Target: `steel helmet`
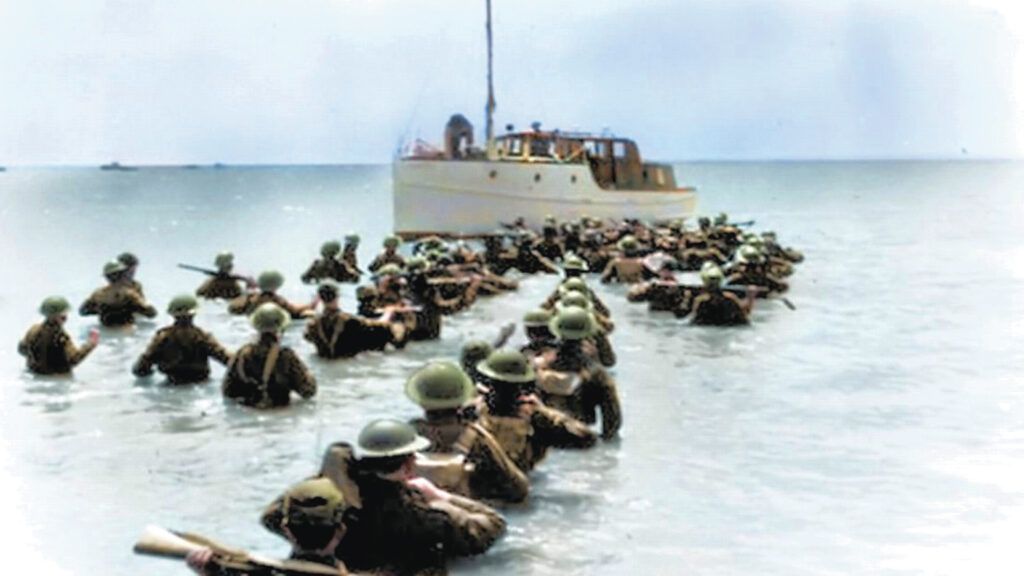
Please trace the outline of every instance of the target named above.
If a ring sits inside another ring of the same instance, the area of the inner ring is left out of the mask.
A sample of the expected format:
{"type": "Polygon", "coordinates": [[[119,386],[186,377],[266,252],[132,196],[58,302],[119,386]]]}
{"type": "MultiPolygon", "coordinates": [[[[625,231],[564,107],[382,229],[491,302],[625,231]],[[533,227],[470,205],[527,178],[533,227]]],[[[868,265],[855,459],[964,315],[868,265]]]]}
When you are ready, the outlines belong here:
{"type": "Polygon", "coordinates": [[[483,361],[477,364],[477,371],[492,381],[507,383],[531,383],[537,378],[530,361],[521,353],[513,350],[498,350],[493,352],[483,361]]]}
{"type": "Polygon", "coordinates": [[[173,297],[168,306],[167,311],[171,316],[190,316],[195,314],[198,308],[198,302],[196,298],[189,294],[181,294],[173,297]]]}
{"type": "Polygon", "coordinates": [[[284,279],[283,275],[280,272],[273,270],[262,272],[257,279],[257,283],[260,289],[264,291],[271,292],[275,291],[283,285],[284,279]]]}
{"type": "Polygon", "coordinates": [[[251,316],[251,320],[252,324],[256,330],[262,333],[269,332],[281,332],[290,322],[290,317],[286,311],[276,304],[269,302],[259,306],[251,316]]]}
{"type": "Polygon", "coordinates": [[[357,438],[358,454],[360,458],[387,458],[412,454],[430,447],[430,441],[418,435],[415,429],[407,423],[392,419],[382,419],[373,421],[364,427],[357,438]]]}
{"type": "Polygon", "coordinates": [[[590,336],[596,332],[596,322],[592,314],[585,308],[574,306],[568,306],[561,310],[549,323],[549,330],[558,338],[562,340],[581,340],[590,336]]]}
{"type": "Polygon", "coordinates": [[[64,298],[60,296],[50,296],[43,300],[39,308],[40,314],[49,319],[67,313],[70,308],[69,302],[64,298]]]}
{"type": "Polygon", "coordinates": [[[462,405],[474,395],[475,388],[471,379],[459,366],[451,362],[433,362],[420,369],[408,379],[405,389],[406,395],[415,403],[427,410],[436,410],[457,408],[462,405]]]}

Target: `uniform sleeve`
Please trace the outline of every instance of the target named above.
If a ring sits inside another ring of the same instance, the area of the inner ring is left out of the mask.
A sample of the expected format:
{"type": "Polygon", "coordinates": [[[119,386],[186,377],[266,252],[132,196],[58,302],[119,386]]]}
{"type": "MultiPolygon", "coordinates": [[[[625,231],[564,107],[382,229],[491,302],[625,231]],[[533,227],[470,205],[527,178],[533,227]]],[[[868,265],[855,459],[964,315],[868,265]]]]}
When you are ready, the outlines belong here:
{"type": "Polygon", "coordinates": [[[300,276],[300,280],[304,283],[308,283],[318,278],[319,276],[318,271],[319,265],[318,267],[319,261],[318,260],[313,262],[305,272],[300,276]]]}
{"type": "Polygon", "coordinates": [[[600,281],[603,283],[607,283],[611,281],[617,277],[616,261],[613,259],[608,262],[601,276],[600,281]]]}
{"type": "Polygon", "coordinates": [[[231,300],[228,305],[228,311],[232,314],[244,314],[248,306],[249,294],[244,294],[231,300]]]}
{"type": "Polygon", "coordinates": [[[478,555],[487,551],[506,530],[506,521],[495,509],[474,500],[453,494],[448,500],[435,500],[430,503],[431,512],[444,512],[450,521],[443,532],[444,537],[441,543],[445,556],[454,557],[478,555]]]}
{"type": "Polygon", "coordinates": [[[374,258],[369,265],[368,268],[371,272],[375,272],[385,265],[383,254],[381,254],[374,258]]]}
{"type": "Polygon", "coordinates": [[[303,398],[309,398],[315,395],[317,391],[317,384],[315,378],[305,365],[291,349],[283,348],[281,351],[281,356],[280,361],[283,361],[285,370],[287,371],[288,381],[291,382],[292,389],[303,398]]]}
{"type": "Polygon", "coordinates": [[[165,337],[163,331],[159,331],[154,337],[143,353],[138,359],[132,369],[133,374],[140,377],[152,374],[152,367],[158,360],[159,351],[165,337]]]}
{"type": "Polygon", "coordinates": [[[606,367],[611,367],[615,365],[617,361],[617,357],[606,333],[600,330],[594,337],[594,342],[596,346],[598,354],[598,358],[601,364],[606,367]]]}
{"type": "Polygon", "coordinates": [[[269,531],[277,535],[285,537],[282,529],[283,517],[283,509],[284,495],[279,496],[265,508],[261,515],[260,520],[261,525],[269,531]]]}
{"type": "Polygon", "coordinates": [[[79,314],[83,316],[95,315],[99,313],[99,308],[96,297],[98,293],[94,292],[83,302],[79,309],[79,314]]]}
{"type": "Polygon", "coordinates": [[[536,432],[543,436],[549,445],[560,448],[589,448],[596,443],[597,437],[583,422],[550,408],[546,406],[537,406],[532,419],[536,432]]]}
{"type": "Polygon", "coordinates": [[[19,341],[17,348],[19,354],[23,356],[28,356],[30,351],[30,345],[29,341],[35,330],[34,329],[30,329],[23,338],[23,339],[19,341]]]}
{"type": "Polygon", "coordinates": [[[493,496],[512,502],[520,502],[528,496],[530,486],[528,477],[519,469],[493,437],[481,427],[473,424],[473,428],[476,433],[476,441],[472,447],[468,456],[475,464],[477,471],[487,483],[484,496],[493,496]]]}
{"type": "Polygon", "coordinates": [[[208,354],[222,364],[226,365],[229,363],[231,355],[216,339],[213,335],[207,332],[202,332],[205,347],[208,354]]]}
{"type": "Polygon", "coordinates": [[[150,318],[156,317],[158,313],[155,307],[146,302],[139,292],[133,290],[127,293],[136,312],[150,318]]]}

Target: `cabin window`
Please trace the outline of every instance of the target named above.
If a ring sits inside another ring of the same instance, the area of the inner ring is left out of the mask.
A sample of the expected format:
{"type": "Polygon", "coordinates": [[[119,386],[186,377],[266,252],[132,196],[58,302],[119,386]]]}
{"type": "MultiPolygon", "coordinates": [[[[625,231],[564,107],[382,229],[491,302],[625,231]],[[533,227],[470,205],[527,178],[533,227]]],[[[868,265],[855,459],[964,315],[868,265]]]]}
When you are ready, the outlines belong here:
{"type": "Polygon", "coordinates": [[[656,170],[656,181],[659,186],[663,186],[666,184],[665,179],[665,171],[660,168],[656,170]]]}
{"type": "Polygon", "coordinates": [[[614,156],[618,158],[625,158],[626,154],[626,148],[624,142],[614,142],[613,148],[614,150],[614,156]]]}
{"type": "Polygon", "coordinates": [[[512,139],[508,141],[508,156],[522,156],[523,152],[523,145],[522,140],[518,139],[512,139]]]}

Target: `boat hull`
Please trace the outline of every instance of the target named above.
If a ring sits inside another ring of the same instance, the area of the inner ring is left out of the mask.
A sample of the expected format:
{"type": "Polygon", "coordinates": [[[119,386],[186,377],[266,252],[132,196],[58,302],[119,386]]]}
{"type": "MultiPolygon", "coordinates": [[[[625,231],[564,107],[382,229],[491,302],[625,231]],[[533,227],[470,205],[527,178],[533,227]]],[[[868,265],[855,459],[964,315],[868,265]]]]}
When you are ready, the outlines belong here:
{"type": "Polygon", "coordinates": [[[397,159],[393,166],[394,213],[395,231],[400,234],[411,235],[435,232],[473,234],[493,231],[500,224],[522,216],[530,226],[539,227],[547,215],[563,220],[577,219],[583,216],[605,219],[635,218],[645,220],[659,220],[691,217],[696,210],[696,192],[691,188],[668,190],[606,190],[597,185],[588,167],[580,164],[526,163],[462,160],[458,161],[397,159]]]}

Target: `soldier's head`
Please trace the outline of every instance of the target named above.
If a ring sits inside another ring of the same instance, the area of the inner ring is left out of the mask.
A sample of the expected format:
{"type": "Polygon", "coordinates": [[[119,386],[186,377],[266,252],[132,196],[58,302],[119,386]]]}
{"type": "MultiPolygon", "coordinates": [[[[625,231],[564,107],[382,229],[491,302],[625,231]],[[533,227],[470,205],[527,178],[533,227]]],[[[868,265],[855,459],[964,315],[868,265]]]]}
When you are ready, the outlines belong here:
{"type": "Polygon", "coordinates": [[[139,263],[137,256],[130,252],[123,252],[117,257],[117,261],[123,264],[125,268],[125,272],[128,277],[133,277],[136,270],[137,270],[139,263]]]}
{"type": "Polygon", "coordinates": [[[67,315],[70,308],[69,302],[63,296],[50,296],[43,300],[39,308],[40,314],[48,321],[63,323],[66,321],[67,315]]]}
{"type": "Polygon", "coordinates": [[[724,279],[724,274],[720,267],[711,262],[710,265],[703,266],[700,273],[701,281],[705,288],[713,290],[719,289],[724,279]]]}
{"type": "Polygon", "coordinates": [[[344,238],[345,244],[345,249],[355,249],[360,243],[361,239],[359,235],[354,233],[346,235],[344,238]]]}
{"type": "Polygon", "coordinates": [[[170,302],[167,309],[168,314],[175,318],[176,322],[190,323],[198,308],[198,302],[196,298],[190,294],[181,294],[174,297],[170,302]]]}
{"type": "Polygon", "coordinates": [[[336,241],[332,240],[321,244],[320,253],[323,258],[328,259],[335,257],[341,250],[341,244],[336,241]]]}
{"type": "Polygon", "coordinates": [[[709,217],[703,216],[698,219],[698,225],[701,230],[708,230],[711,226],[711,221],[709,217]]]}
{"type": "Polygon", "coordinates": [[[266,334],[279,335],[287,326],[290,322],[290,317],[286,311],[276,304],[269,302],[259,306],[251,316],[251,322],[253,326],[261,335],[266,334]]]}
{"type": "Polygon", "coordinates": [[[362,429],[357,440],[357,453],[360,469],[378,475],[396,477],[395,479],[404,479],[412,474],[416,452],[427,449],[430,445],[430,441],[418,435],[415,429],[406,422],[390,419],[382,419],[371,422],[362,429]]]}
{"type": "Polygon", "coordinates": [[[222,273],[230,273],[233,268],[234,256],[232,252],[225,251],[217,254],[215,258],[214,263],[218,271],[222,273]]]}
{"type": "Polygon", "coordinates": [[[589,266],[585,260],[574,254],[570,253],[565,258],[563,262],[563,273],[566,278],[573,278],[580,277],[585,273],[589,271],[589,266]]]}
{"type": "Polygon", "coordinates": [[[257,284],[260,290],[264,292],[274,293],[284,284],[284,278],[282,274],[275,270],[269,270],[261,273],[257,279],[257,284]]]}
{"type": "Polygon", "coordinates": [[[360,303],[365,305],[373,302],[378,297],[379,293],[375,287],[371,285],[361,285],[356,290],[356,298],[360,303]]]}
{"type": "Polygon", "coordinates": [[[460,356],[460,362],[463,369],[474,381],[480,380],[477,371],[477,365],[488,357],[493,351],[491,344],[483,340],[475,339],[464,343],[461,349],[460,356]]]}
{"type": "Polygon", "coordinates": [[[487,400],[489,407],[500,413],[507,413],[515,409],[521,394],[525,391],[532,391],[536,382],[536,374],[529,360],[522,353],[512,350],[496,350],[477,366],[477,370],[488,389],[487,400]]]}
{"type": "Polygon", "coordinates": [[[401,243],[401,239],[397,236],[387,236],[383,241],[383,246],[386,252],[390,253],[394,253],[397,249],[401,243]]]}
{"type": "Polygon", "coordinates": [[[554,336],[564,343],[577,343],[597,333],[597,323],[589,308],[575,305],[575,302],[567,302],[549,322],[549,329],[554,336]]]}
{"type": "Polygon", "coordinates": [[[632,257],[636,255],[639,249],[639,243],[635,237],[631,235],[626,235],[618,241],[617,245],[620,251],[627,257],[632,257]]]}
{"type": "Polygon", "coordinates": [[[747,264],[758,264],[761,260],[761,256],[760,252],[756,247],[749,245],[742,245],[737,252],[736,258],[738,263],[747,264]]]}
{"type": "Polygon", "coordinates": [[[376,271],[377,286],[378,290],[385,291],[401,284],[403,270],[398,264],[390,263],[383,266],[376,271]]]}
{"type": "Polygon", "coordinates": [[[120,261],[114,260],[105,264],[103,268],[103,274],[109,283],[114,283],[126,278],[126,267],[120,261]]]}
{"type": "Polygon", "coordinates": [[[523,325],[527,336],[531,342],[543,342],[552,340],[553,336],[548,328],[548,324],[553,316],[552,312],[546,309],[540,308],[526,313],[523,318],[523,325]]]}
{"type": "Polygon", "coordinates": [[[684,224],[682,219],[675,219],[669,222],[668,228],[670,232],[676,235],[680,234],[683,230],[684,224]]]}
{"type": "Polygon", "coordinates": [[[577,307],[585,309],[589,313],[593,313],[593,305],[589,297],[586,293],[577,291],[567,291],[561,294],[556,306],[556,311],[560,313],[564,309],[577,307]]]}
{"type": "Polygon", "coordinates": [[[326,307],[335,307],[338,305],[339,291],[338,286],[336,283],[329,281],[325,281],[318,286],[317,293],[320,299],[326,307]]]}
{"type": "Polygon", "coordinates": [[[456,411],[475,395],[475,387],[470,377],[457,365],[451,362],[432,362],[419,370],[410,377],[405,386],[405,391],[408,398],[423,408],[429,415],[433,413],[439,414],[456,411]]]}
{"type": "Polygon", "coordinates": [[[282,500],[282,512],[280,529],[292,542],[293,546],[300,551],[315,551],[331,554],[345,533],[344,515],[349,506],[341,491],[330,479],[321,477],[301,482],[288,489],[282,500]]]}
{"type": "Polygon", "coordinates": [[[721,212],[715,217],[714,224],[717,226],[724,226],[728,224],[728,216],[726,212],[721,212]]]}

